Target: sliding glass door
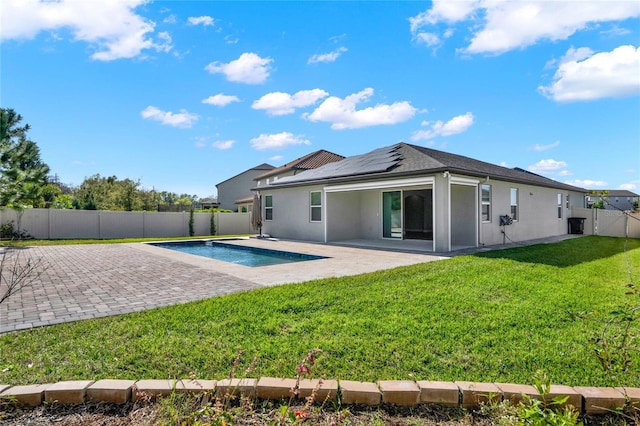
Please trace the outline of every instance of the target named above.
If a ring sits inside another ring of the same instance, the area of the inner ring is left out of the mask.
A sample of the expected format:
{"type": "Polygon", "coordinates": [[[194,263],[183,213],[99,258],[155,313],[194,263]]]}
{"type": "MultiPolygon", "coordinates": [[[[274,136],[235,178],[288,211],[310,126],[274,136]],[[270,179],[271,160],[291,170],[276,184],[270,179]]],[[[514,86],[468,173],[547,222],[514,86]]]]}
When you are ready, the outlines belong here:
{"type": "Polygon", "coordinates": [[[383,238],[387,238],[402,239],[402,192],[399,191],[382,192],[383,212],[383,238]]]}

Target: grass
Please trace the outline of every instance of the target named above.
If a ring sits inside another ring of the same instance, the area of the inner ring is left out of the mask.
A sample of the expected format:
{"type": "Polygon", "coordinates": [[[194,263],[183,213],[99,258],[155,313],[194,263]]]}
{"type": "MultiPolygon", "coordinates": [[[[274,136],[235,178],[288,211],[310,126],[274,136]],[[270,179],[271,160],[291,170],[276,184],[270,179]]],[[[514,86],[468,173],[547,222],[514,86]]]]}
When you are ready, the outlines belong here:
{"type": "Polygon", "coordinates": [[[576,319],[574,313],[590,311],[603,318],[618,306],[638,302],[625,295],[625,285],[640,274],[640,241],[601,237],[585,237],[562,242],[478,254],[351,277],[327,279],[263,289],[181,305],[126,315],[59,325],[0,336],[0,383],[21,384],[77,379],[126,378],[185,378],[192,372],[197,378],[225,378],[238,351],[243,349],[245,366],[256,356],[259,361],[251,376],[294,377],[296,365],[312,347],[323,350],[311,372],[317,377],[371,381],[388,379],[453,380],[530,383],[536,370],[543,370],[555,384],[600,386],[634,385],[640,382],[640,354],[635,352],[631,370],[616,375],[603,371],[588,341],[603,325],[597,322],[576,319]]]}

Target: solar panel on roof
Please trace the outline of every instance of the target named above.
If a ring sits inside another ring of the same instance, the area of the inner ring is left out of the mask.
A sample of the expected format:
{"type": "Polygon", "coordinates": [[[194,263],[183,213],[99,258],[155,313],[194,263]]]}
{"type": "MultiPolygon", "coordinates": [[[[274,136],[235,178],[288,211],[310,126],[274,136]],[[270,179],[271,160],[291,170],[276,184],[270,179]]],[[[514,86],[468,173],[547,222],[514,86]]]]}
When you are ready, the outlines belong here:
{"type": "Polygon", "coordinates": [[[389,146],[391,147],[380,148],[369,153],[346,158],[338,162],[330,163],[316,169],[308,170],[296,175],[280,178],[275,184],[282,184],[332,178],[384,172],[395,166],[401,161],[401,157],[397,150],[400,145],[389,146]]]}

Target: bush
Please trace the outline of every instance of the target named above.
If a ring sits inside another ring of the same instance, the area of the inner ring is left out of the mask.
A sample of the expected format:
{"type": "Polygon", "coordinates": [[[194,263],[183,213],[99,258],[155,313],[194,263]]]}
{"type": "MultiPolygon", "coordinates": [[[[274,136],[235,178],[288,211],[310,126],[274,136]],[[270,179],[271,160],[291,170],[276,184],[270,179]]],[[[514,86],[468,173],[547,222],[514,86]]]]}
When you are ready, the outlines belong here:
{"type": "Polygon", "coordinates": [[[30,235],[25,231],[20,231],[15,228],[14,221],[9,221],[4,224],[0,225],[0,239],[21,239],[30,238],[30,235]]]}

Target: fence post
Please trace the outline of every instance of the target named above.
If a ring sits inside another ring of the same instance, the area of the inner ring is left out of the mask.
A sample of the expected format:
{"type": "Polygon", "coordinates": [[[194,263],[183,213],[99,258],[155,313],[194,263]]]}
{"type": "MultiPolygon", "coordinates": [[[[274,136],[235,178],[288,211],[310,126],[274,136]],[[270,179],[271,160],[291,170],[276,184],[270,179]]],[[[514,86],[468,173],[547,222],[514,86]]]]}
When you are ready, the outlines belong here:
{"type": "Polygon", "coordinates": [[[625,238],[628,238],[629,236],[628,220],[628,216],[630,216],[626,213],[628,212],[624,212],[624,222],[625,234],[625,238]]]}

